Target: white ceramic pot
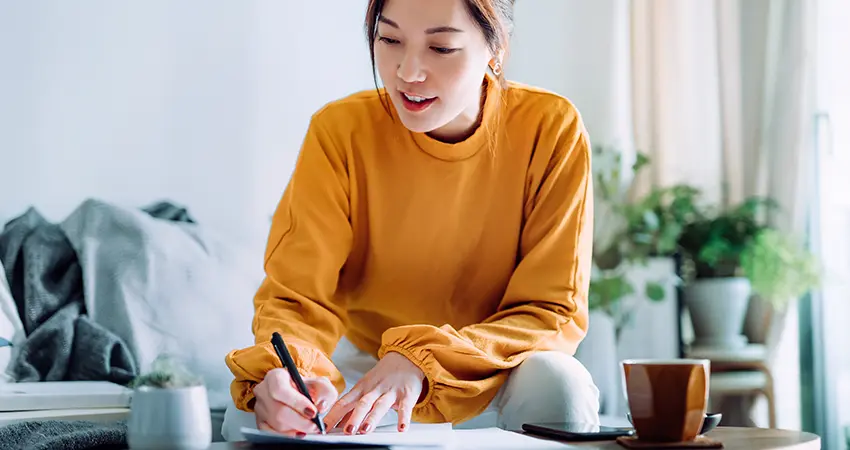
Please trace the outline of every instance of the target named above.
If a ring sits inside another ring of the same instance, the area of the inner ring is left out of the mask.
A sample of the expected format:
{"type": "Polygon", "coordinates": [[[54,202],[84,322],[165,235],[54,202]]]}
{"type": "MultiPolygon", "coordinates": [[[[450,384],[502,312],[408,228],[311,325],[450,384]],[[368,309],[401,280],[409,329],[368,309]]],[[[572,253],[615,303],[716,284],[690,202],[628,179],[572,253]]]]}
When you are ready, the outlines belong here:
{"type": "Polygon", "coordinates": [[[747,344],[747,338],[742,332],[751,293],[751,286],[748,279],[741,277],[731,277],[727,278],[705,279],[697,280],[684,288],[684,295],[686,304],[689,310],[695,338],[693,345],[699,347],[707,347],[727,349],[739,349],[747,344]]]}
{"type": "Polygon", "coordinates": [[[206,388],[202,386],[197,386],[182,388],[166,389],[143,386],[133,390],[127,434],[128,446],[133,450],[150,450],[154,449],[185,450],[206,449],[211,443],[212,436],[210,412],[206,388]]]}

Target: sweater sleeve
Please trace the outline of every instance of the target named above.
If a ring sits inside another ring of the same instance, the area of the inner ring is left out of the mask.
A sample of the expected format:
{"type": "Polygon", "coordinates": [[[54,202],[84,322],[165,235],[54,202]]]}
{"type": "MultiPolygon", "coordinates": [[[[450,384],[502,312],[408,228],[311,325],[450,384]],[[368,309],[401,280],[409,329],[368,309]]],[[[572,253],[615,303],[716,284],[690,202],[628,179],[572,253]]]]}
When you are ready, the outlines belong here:
{"type": "Polygon", "coordinates": [[[292,176],[273,217],[264,263],[265,277],[254,298],[255,313],[252,325],[255,341],[253,346],[232,351],[224,359],[234,376],[231,386],[231,395],[237,408],[246,411],[253,411],[253,388],[271,369],[282,366],[270,343],[271,335],[276,331],[282,335],[302,376],[327,376],[341,393],[345,380],[329,358],[347,326],[345,307],[334,298],[338,277],[350,251],[352,236],[349,220],[349,187],[345,157],[319,122],[320,112],[312,118],[292,176]]]}
{"type": "Polygon", "coordinates": [[[556,350],[573,354],[586,333],[588,324],[588,294],[591,265],[593,220],[592,181],[589,141],[578,118],[562,125],[546,160],[532,162],[529,172],[530,181],[517,264],[496,312],[481,322],[457,329],[450,326],[412,325],[389,329],[383,334],[379,357],[393,350],[406,356],[424,371],[427,381],[426,390],[414,410],[414,420],[425,422],[463,422],[481,413],[496,395],[511,370],[536,351],[556,350]]]}

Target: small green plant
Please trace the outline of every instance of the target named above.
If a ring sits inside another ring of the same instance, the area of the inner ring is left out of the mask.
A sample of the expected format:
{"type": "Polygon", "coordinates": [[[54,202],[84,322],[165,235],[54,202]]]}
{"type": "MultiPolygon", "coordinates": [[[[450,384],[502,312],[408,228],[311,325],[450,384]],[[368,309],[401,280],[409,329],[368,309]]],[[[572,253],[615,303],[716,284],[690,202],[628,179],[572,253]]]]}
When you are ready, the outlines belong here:
{"type": "Polygon", "coordinates": [[[678,243],[689,267],[689,279],[717,278],[740,276],[741,256],[745,250],[760,233],[768,229],[764,218],[778,206],[772,199],[759,197],[750,197],[736,207],[713,214],[703,211],[698,213],[695,219],[685,226],[678,243]]]}
{"type": "Polygon", "coordinates": [[[775,306],[781,306],[790,300],[798,298],[820,284],[820,269],[817,258],[790,236],[772,228],[760,231],[743,251],[740,258],[742,274],[749,279],[754,293],[775,306]]]}
{"type": "Polygon", "coordinates": [[[165,389],[197,386],[203,384],[202,379],[192,373],[181,363],[171,355],[164,354],[157,357],[152,363],[150,371],[135,378],[130,384],[131,388],[146,386],[165,389]]]}

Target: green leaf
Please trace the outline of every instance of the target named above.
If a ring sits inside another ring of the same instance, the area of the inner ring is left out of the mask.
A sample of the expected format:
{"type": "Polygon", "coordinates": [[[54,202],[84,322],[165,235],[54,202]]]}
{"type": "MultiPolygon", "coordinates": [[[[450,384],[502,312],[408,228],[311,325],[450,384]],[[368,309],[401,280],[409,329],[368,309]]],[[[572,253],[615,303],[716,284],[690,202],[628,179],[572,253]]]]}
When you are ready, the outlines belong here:
{"type": "Polygon", "coordinates": [[[612,275],[603,275],[599,278],[590,281],[589,302],[591,309],[603,309],[607,310],[616,307],[616,304],[624,297],[634,293],[634,288],[623,275],[617,274],[612,275]]]}
{"type": "Polygon", "coordinates": [[[632,170],[636,173],[640,171],[644,167],[650,164],[650,159],[645,153],[638,152],[636,156],[636,160],[633,165],[632,170]]]}
{"type": "Polygon", "coordinates": [[[659,228],[660,221],[658,217],[654,211],[644,211],[643,216],[643,220],[648,229],[653,231],[659,228]]]}
{"type": "Polygon", "coordinates": [[[640,232],[642,233],[635,233],[632,237],[633,241],[634,241],[641,244],[651,244],[653,241],[653,235],[648,233],[644,233],[640,232]]]}
{"type": "Polygon", "coordinates": [[[665,290],[663,286],[659,283],[655,282],[648,282],[645,289],[645,293],[648,298],[653,301],[660,301],[664,299],[665,295],[665,290]]]}
{"type": "Polygon", "coordinates": [[[664,254],[673,253],[676,249],[678,239],[682,232],[683,226],[678,223],[670,223],[661,229],[657,244],[659,253],[664,254]]]}

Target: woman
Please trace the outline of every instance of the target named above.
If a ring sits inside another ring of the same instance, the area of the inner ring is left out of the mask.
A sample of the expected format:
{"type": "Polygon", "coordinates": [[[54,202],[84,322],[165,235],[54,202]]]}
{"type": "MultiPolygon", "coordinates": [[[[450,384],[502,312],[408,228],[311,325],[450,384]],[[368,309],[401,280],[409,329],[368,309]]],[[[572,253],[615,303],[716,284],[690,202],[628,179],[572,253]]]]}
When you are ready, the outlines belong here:
{"type": "Polygon", "coordinates": [[[266,278],[254,299],[256,345],[230,353],[225,360],[235,376],[232,386],[233,407],[226,414],[224,433],[235,439],[239,424],[296,435],[318,432],[311,419],[321,413],[328,428],[340,427],[347,433],[366,433],[390,417],[403,432],[411,422],[446,422],[470,426],[487,411],[496,414],[498,426],[513,430],[530,421],[597,421],[598,391],[585,368],[571,356],[586,333],[593,221],[589,142],[577,110],[566,100],[549,92],[504,81],[502,66],[512,24],[513,0],[371,0],[366,21],[372,59],[385,87],[358,93],[325,106],[313,116],[291,180],[275,213],[265,260],[266,278]],[[276,330],[283,335],[316,405],[298,392],[268,342],[276,330]]]}

